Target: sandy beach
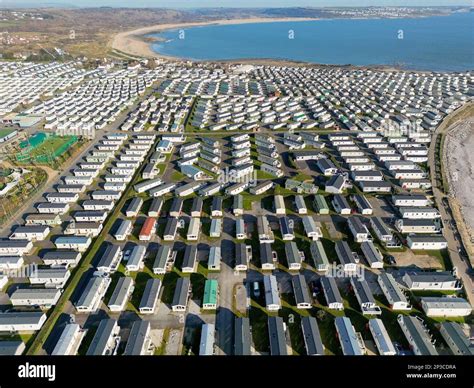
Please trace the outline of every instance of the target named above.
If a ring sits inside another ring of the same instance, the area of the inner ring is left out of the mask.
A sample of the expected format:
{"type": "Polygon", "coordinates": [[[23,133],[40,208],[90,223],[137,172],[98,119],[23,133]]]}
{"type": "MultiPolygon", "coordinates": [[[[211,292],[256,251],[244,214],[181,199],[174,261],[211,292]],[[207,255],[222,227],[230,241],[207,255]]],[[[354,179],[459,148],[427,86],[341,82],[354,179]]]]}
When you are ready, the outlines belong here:
{"type": "Polygon", "coordinates": [[[474,154],[472,151],[474,148],[474,117],[471,117],[456,124],[450,129],[446,138],[446,150],[445,154],[446,156],[448,176],[450,188],[450,193],[460,204],[462,216],[466,225],[467,230],[472,240],[474,237],[474,196],[471,194],[474,186],[474,154]]]}
{"type": "Polygon", "coordinates": [[[211,25],[230,25],[256,23],[283,22],[293,21],[297,22],[315,20],[319,20],[314,18],[248,18],[246,19],[232,19],[218,20],[206,22],[185,23],[162,24],[145,27],[138,29],[119,33],[114,36],[110,43],[111,48],[120,52],[139,57],[150,58],[156,58],[175,59],[177,58],[162,55],[153,51],[151,47],[151,41],[146,39],[145,35],[152,33],[161,32],[166,30],[204,26],[211,25]]]}

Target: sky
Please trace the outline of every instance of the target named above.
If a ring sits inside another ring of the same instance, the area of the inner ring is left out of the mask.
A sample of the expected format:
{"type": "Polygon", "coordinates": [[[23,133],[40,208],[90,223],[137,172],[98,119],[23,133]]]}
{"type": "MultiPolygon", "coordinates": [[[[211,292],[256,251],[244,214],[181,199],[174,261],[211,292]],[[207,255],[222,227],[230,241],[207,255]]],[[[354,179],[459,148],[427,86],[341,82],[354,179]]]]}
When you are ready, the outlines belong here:
{"type": "Polygon", "coordinates": [[[104,6],[127,7],[150,7],[183,8],[218,7],[297,7],[312,6],[316,7],[321,6],[401,6],[408,5],[413,6],[448,5],[472,5],[471,0],[0,0],[0,6],[19,5],[31,6],[36,5],[67,5],[91,7],[104,6]]]}

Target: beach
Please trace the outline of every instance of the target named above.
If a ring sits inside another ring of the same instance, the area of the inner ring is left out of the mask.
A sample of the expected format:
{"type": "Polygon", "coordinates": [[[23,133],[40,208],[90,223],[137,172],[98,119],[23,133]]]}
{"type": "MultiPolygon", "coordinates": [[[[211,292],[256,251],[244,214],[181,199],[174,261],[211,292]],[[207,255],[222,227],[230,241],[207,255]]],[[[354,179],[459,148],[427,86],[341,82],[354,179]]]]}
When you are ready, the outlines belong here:
{"type": "Polygon", "coordinates": [[[173,57],[169,57],[155,52],[151,47],[152,41],[144,36],[148,34],[160,32],[167,30],[213,25],[230,25],[256,23],[285,22],[293,21],[298,22],[302,21],[319,20],[314,18],[247,18],[245,19],[230,19],[209,21],[205,22],[187,23],[160,24],[141,28],[135,30],[122,32],[115,35],[111,41],[110,46],[113,50],[130,55],[139,57],[150,58],[177,59],[173,57]]]}

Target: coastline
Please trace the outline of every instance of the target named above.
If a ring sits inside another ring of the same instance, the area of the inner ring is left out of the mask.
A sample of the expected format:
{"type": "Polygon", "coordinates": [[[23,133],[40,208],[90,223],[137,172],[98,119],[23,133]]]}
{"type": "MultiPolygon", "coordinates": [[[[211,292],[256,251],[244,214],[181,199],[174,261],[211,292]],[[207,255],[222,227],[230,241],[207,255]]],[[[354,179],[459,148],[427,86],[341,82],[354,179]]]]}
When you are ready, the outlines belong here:
{"type": "MultiPolygon", "coordinates": [[[[399,64],[371,64],[357,65],[350,63],[342,63],[338,64],[297,60],[289,58],[236,58],[228,59],[202,60],[163,54],[155,51],[152,46],[154,42],[164,42],[166,38],[148,35],[177,29],[210,26],[251,24],[288,22],[295,22],[344,19],[340,18],[328,19],[324,18],[294,17],[273,18],[269,17],[252,17],[254,18],[230,19],[220,19],[201,22],[180,22],[154,25],[117,33],[110,40],[108,46],[113,51],[131,59],[157,59],[175,62],[218,63],[225,65],[236,65],[245,64],[275,66],[297,66],[324,68],[341,68],[358,70],[397,71],[395,72],[406,71],[421,74],[429,73],[435,71],[427,69],[406,68],[399,64]]],[[[413,17],[413,19],[429,17],[445,17],[450,15],[428,15],[424,16],[413,17]]],[[[369,17],[365,18],[350,18],[359,20],[374,19],[384,19],[379,17],[369,17]]],[[[390,19],[400,19],[395,17],[390,19]]]]}
{"type": "Polygon", "coordinates": [[[185,28],[215,25],[233,25],[257,23],[289,22],[292,21],[296,22],[307,21],[322,20],[317,18],[248,18],[244,19],[227,19],[201,22],[183,23],[161,24],[145,27],[139,29],[117,33],[112,39],[110,43],[110,48],[128,55],[152,59],[152,58],[174,60],[185,60],[180,58],[160,54],[152,50],[151,45],[151,41],[145,37],[148,34],[161,32],[181,28],[185,28]]]}

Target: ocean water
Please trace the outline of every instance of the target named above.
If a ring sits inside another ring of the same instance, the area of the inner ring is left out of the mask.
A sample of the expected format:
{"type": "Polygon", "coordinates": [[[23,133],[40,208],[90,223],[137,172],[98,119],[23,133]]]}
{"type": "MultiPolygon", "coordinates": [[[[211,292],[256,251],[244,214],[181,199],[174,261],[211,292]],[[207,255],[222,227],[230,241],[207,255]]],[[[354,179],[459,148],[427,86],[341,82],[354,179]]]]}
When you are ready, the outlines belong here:
{"type": "Polygon", "coordinates": [[[152,48],[158,53],[170,56],[198,60],[222,60],[263,58],[292,60],[324,64],[347,65],[395,65],[406,69],[440,71],[457,71],[474,70],[474,12],[458,13],[447,16],[410,19],[339,19],[292,22],[258,23],[234,25],[213,25],[172,30],[150,35],[164,39],[153,44],[152,48]]]}

